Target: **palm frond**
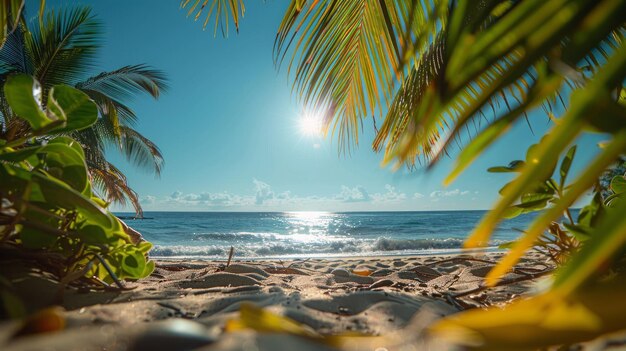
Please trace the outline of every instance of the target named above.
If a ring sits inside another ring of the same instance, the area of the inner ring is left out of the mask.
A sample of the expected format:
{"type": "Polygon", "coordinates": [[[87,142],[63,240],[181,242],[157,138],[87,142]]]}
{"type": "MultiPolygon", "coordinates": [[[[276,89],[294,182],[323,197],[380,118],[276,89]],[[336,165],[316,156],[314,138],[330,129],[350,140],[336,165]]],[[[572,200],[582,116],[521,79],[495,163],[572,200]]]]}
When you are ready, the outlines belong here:
{"type": "Polygon", "coordinates": [[[21,21],[23,21],[23,12],[25,5],[25,0],[4,0],[0,5],[0,48],[4,45],[5,41],[10,34],[16,29],[21,21]]]}
{"type": "Polygon", "coordinates": [[[126,156],[129,161],[138,166],[142,167],[151,168],[157,176],[160,175],[164,162],[163,156],[159,148],[150,140],[135,130],[127,126],[120,126],[122,143],[121,146],[121,152],[126,156]]]}
{"type": "Polygon", "coordinates": [[[138,217],[143,217],[143,211],[139,201],[138,195],[134,190],[129,187],[125,175],[111,163],[106,162],[97,167],[90,167],[90,173],[92,177],[92,181],[98,190],[104,195],[103,197],[109,202],[116,203],[123,206],[126,206],[129,200],[135,211],[138,217]]]}
{"type": "Polygon", "coordinates": [[[72,9],[63,9],[57,13],[50,11],[47,16],[31,29],[31,35],[26,37],[26,47],[35,64],[34,75],[40,82],[45,91],[55,84],[72,84],[77,81],[93,67],[96,52],[100,45],[102,24],[92,15],[90,7],[76,7],[72,9]]]}
{"type": "Polygon", "coordinates": [[[25,33],[26,29],[24,25],[18,25],[11,33],[7,35],[4,45],[0,49],[0,74],[3,78],[3,83],[6,76],[7,75],[13,72],[32,73],[32,63],[29,56],[26,52],[25,43],[25,33]]]}
{"type": "Polygon", "coordinates": [[[276,38],[274,51],[276,64],[280,66],[289,50],[293,53],[287,70],[294,76],[294,90],[305,105],[312,109],[326,111],[325,128],[336,134],[343,148],[349,147],[352,142],[357,143],[362,118],[375,113],[382,114],[393,94],[394,81],[404,74],[401,70],[404,48],[400,39],[396,36],[394,28],[404,28],[407,21],[426,22],[428,14],[424,10],[411,13],[405,3],[379,0],[347,0],[343,1],[314,1],[310,2],[292,1],[283,19],[276,38]]]}
{"type": "Polygon", "coordinates": [[[229,24],[231,20],[235,26],[236,31],[239,32],[239,21],[243,18],[245,11],[244,0],[181,0],[181,9],[187,9],[187,16],[193,16],[195,22],[205,14],[205,18],[203,24],[203,30],[207,27],[214,15],[214,35],[216,35],[219,27],[223,36],[228,36],[229,24]]]}
{"type": "Polygon", "coordinates": [[[76,88],[86,91],[96,91],[112,99],[120,101],[133,97],[139,94],[146,93],[150,95],[154,98],[158,98],[161,92],[167,89],[167,79],[162,71],[151,68],[144,64],[125,66],[113,71],[101,73],[84,81],[78,82],[76,88]]]}
{"type": "Polygon", "coordinates": [[[106,95],[99,91],[86,89],[84,90],[80,89],[84,92],[96,103],[99,109],[99,113],[101,117],[108,118],[112,120],[116,119],[120,122],[116,124],[123,124],[133,126],[138,121],[138,117],[132,109],[123,103],[106,95]],[[110,116],[112,112],[117,116],[110,116]]]}

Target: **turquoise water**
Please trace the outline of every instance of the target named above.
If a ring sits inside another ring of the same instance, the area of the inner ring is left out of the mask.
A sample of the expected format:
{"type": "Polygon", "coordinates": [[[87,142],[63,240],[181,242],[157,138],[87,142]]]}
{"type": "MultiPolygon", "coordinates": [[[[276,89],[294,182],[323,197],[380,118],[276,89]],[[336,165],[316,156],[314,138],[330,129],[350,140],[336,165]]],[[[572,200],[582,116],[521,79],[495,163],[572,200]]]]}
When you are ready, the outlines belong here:
{"type": "MultiPolygon", "coordinates": [[[[128,224],[142,233],[145,238],[155,244],[152,255],[158,257],[224,258],[233,245],[237,256],[253,258],[276,257],[318,257],[364,255],[428,254],[458,251],[467,235],[483,215],[485,211],[438,211],[434,212],[358,212],[344,213],[322,212],[258,212],[252,213],[230,212],[146,212],[144,220],[125,220],[128,224]]],[[[498,244],[513,240],[521,234],[515,228],[524,229],[535,215],[526,215],[503,222],[492,238],[491,247],[495,248],[498,244]]]]}

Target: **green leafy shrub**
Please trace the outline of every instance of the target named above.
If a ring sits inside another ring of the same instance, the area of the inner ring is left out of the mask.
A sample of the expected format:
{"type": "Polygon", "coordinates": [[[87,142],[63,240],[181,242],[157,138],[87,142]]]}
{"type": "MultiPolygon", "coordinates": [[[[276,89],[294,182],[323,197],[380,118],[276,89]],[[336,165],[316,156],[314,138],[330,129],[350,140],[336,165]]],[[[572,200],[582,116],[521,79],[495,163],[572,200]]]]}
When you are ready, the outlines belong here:
{"type": "Polygon", "coordinates": [[[94,194],[81,145],[65,134],[91,126],[97,120],[97,107],[88,96],[77,89],[64,85],[53,86],[45,100],[41,95],[40,84],[29,75],[20,74],[8,77],[4,90],[9,106],[16,115],[28,122],[31,129],[30,135],[11,141],[0,140],[0,237],[2,250],[10,250],[17,255],[28,252],[29,257],[40,257],[48,271],[55,274],[64,284],[80,280],[86,283],[105,285],[127,278],[136,279],[149,275],[154,270],[154,262],[147,260],[147,253],[152,245],[147,242],[134,243],[126,233],[121,222],[106,209],[107,203],[94,194]]]}

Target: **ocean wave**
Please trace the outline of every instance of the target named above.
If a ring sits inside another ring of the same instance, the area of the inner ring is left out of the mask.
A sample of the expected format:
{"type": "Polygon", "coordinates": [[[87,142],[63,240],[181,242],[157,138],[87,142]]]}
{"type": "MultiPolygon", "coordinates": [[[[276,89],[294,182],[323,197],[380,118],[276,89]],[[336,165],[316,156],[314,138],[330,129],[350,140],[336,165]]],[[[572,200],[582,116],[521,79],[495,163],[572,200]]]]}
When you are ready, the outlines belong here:
{"type": "MultiPolygon", "coordinates": [[[[239,244],[233,245],[235,249],[235,256],[246,258],[275,257],[280,256],[316,256],[359,255],[428,253],[445,252],[452,250],[459,250],[462,246],[464,240],[458,238],[436,239],[396,239],[384,237],[380,237],[376,239],[356,239],[344,238],[344,240],[306,242],[283,242],[275,243],[271,242],[239,244]]],[[[151,251],[151,255],[157,257],[223,257],[228,254],[231,245],[222,245],[190,246],[180,245],[174,245],[170,246],[158,245],[151,251]]],[[[497,246],[499,242],[493,241],[491,247],[497,246]]]]}
{"type": "Polygon", "coordinates": [[[440,239],[401,239],[379,238],[374,246],[375,251],[387,251],[410,250],[429,249],[427,250],[438,249],[442,249],[461,248],[464,241],[463,239],[454,238],[440,239]]]}

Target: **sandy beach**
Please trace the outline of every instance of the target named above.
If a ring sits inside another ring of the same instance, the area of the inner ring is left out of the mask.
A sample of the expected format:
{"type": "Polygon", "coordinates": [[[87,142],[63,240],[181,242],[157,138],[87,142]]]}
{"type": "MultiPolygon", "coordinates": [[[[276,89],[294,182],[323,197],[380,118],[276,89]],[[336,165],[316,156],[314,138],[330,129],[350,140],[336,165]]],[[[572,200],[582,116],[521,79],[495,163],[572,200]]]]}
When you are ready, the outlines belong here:
{"type": "Polygon", "coordinates": [[[403,350],[448,348],[424,333],[424,327],[439,318],[462,310],[502,304],[530,293],[536,282],[553,268],[540,254],[530,254],[504,279],[502,285],[489,289],[482,288],[482,279],[502,253],[486,254],[326,259],[245,261],[235,260],[226,268],[226,261],[158,260],[155,271],[150,277],[137,282],[127,282],[125,291],[80,291],[68,288],[61,297],[58,283],[33,273],[16,285],[25,299],[35,301],[40,307],[57,302],[62,306],[50,313],[61,317],[65,325],[63,330],[43,334],[12,337],[23,326],[17,322],[5,323],[0,330],[0,347],[4,350],[174,350],[191,349],[214,350],[319,350],[342,349],[403,350]],[[243,318],[241,311],[257,317],[263,313],[256,309],[261,308],[272,316],[284,316],[277,323],[277,328],[254,324],[254,320],[243,318]],[[292,328],[292,335],[277,332],[292,328]],[[344,338],[331,337],[337,335],[353,336],[344,338]]]}

